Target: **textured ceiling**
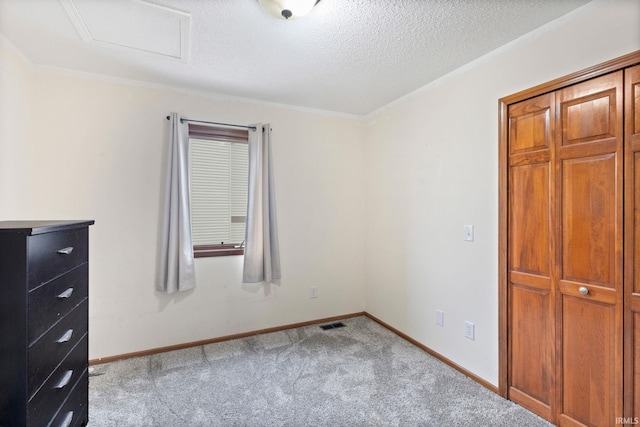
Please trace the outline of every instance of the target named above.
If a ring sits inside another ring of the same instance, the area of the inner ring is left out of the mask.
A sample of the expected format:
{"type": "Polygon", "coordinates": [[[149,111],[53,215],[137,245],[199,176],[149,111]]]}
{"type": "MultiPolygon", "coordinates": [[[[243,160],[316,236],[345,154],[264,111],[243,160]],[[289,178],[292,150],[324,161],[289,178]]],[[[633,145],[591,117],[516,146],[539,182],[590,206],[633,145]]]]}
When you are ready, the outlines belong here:
{"type": "Polygon", "coordinates": [[[35,64],[174,86],[187,89],[352,114],[365,115],[516,38],[588,2],[584,0],[322,0],[307,17],[293,21],[279,20],[264,12],[254,0],[0,0],[0,32],[11,41],[35,64]],[[69,5],[75,6],[94,39],[82,37],[68,13],[69,5]],[[150,22],[153,14],[140,14],[149,18],[133,19],[130,11],[146,7],[160,6],[156,21],[150,22]],[[171,9],[178,10],[184,27],[171,18],[171,9]],[[180,47],[188,51],[180,57],[180,47]]]}

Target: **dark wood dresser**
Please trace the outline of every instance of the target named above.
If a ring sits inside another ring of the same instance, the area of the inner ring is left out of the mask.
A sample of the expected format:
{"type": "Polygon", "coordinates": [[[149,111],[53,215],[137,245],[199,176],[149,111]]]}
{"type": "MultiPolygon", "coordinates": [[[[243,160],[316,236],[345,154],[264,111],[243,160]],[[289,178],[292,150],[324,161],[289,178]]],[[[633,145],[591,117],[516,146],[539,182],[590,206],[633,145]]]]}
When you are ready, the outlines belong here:
{"type": "Polygon", "coordinates": [[[24,426],[61,427],[82,426],[88,424],[88,228],[94,221],[0,221],[0,427],[24,426]]]}

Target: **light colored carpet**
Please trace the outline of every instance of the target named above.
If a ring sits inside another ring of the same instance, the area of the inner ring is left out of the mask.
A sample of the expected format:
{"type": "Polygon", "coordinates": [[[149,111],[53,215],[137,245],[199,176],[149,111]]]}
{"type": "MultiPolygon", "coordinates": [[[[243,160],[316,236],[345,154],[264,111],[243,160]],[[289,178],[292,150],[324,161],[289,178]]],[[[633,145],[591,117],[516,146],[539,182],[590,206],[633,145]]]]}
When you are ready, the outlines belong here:
{"type": "Polygon", "coordinates": [[[179,427],[240,426],[244,427],[281,426],[299,427],[308,426],[546,426],[551,425],[527,410],[493,393],[366,317],[343,320],[346,327],[324,331],[317,326],[311,326],[94,366],[89,387],[89,426],[148,426],[179,427]]]}

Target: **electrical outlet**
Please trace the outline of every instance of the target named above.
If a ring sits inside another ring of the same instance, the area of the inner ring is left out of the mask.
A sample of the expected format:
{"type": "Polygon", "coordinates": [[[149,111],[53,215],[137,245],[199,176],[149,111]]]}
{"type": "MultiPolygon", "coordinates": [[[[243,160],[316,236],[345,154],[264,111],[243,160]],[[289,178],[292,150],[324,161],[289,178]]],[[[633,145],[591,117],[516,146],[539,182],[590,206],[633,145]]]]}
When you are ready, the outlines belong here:
{"type": "Polygon", "coordinates": [[[475,326],[472,322],[466,321],[465,322],[465,336],[466,338],[471,340],[475,340],[475,326]]]}
{"type": "Polygon", "coordinates": [[[314,286],[310,287],[310,298],[318,298],[318,288],[317,286],[314,286]]]}
{"type": "Polygon", "coordinates": [[[468,225],[464,225],[464,240],[466,241],[473,242],[474,240],[474,229],[473,225],[469,224],[468,225]]]}
{"type": "Polygon", "coordinates": [[[444,313],[443,311],[438,309],[437,311],[436,309],[436,325],[440,326],[444,326],[444,313]]]}

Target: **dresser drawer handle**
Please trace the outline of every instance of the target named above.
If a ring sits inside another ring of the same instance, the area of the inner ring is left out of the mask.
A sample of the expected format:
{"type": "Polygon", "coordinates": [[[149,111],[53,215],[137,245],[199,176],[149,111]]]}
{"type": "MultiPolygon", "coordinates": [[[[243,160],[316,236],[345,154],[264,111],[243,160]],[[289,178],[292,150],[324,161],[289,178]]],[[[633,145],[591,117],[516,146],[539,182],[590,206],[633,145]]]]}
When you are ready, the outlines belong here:
{"type": "Polygon", "coordinates": [[[59,254],[62,254],[67,255],[71,254],[74,249],[74,247],[65,247],[67,248],[60,249],[56,252],[59,254]]]}
{"type": "Polygon", "coordinates": [[[61,389],[65,387],[70,381],[72,377],[73,373],[73,370],[68,370],[55,386],[53,388],[57,389],[61,389]]]}
{"type": "Polygon", "coordinates": [[[55,342],[59,343],[63,343],[68,342],[71,338],[73,334],[73,329],[70,329],[55,342]]]}
{"type": "Polygon", "coordinates": [[[73,287],[70,287],[58,295],[57,296],[58,299],[66,299],[70,297],[72,295],[73,291],[73,287]]]}
{"type": "Polygon", "coordinates": [[[62,422],[59,426],[60,427],[66,427],[70,426],[73,419],[73,411],[69,411],[62,422]]]}

